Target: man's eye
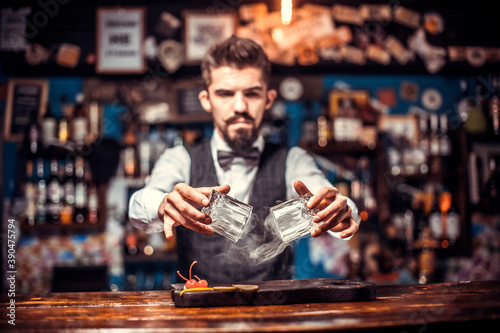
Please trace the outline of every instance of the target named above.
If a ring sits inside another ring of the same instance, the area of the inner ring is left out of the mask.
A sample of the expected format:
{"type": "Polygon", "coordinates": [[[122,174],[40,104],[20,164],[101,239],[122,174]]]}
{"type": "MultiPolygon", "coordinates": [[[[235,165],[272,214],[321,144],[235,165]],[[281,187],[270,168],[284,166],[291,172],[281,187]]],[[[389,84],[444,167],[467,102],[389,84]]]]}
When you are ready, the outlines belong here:
{"type": "Polygon", "coordinates": [[[223,92],[218,92],[218,95],[222,97],[230,97],[234,95],[232,92],[226,91],[221,91],[223,92]]]}
{"type": "Polygon", "coordinates": [[[257,92],[247,92],[245,95],[248,97],[260,97],[260,94],[257,92]]]}

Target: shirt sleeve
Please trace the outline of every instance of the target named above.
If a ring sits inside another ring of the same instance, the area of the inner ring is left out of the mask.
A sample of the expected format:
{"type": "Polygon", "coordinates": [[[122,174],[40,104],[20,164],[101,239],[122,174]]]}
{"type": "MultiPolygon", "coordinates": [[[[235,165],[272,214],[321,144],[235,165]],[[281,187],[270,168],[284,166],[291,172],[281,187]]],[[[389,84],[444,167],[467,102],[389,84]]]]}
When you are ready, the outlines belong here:
{"type": "Polygon", "coordinates": [[[148,182],[145,187],[133,193],[129,202],[129,218],[132,224],[148,233],[163,232],[163,223],[158,216],[158,208],[161,202],[167,193],[171,192],[177,183],[189,183],[190,177],[191,160],[188,151],[182,146],[177,146],[165,150],[155,164],[148,182]]]}
{"type": "MultiPolygon", "coordinates": [[[[318,168],[313,156],[303,149],[299,147],[292,147],[287,155],[285,176],[287,187],[287,199],[291,199],[297,196],[297,194],[292,184],[297,180],[302,181],[312,193],[316,193],[321,187],[334,187],[326,178],[323,172],[318,168]]],[[[347,198],[347,203],[352,211],[352,216],[356,223],[360,224],[360,219],[357,206],[352,199],[347,198]]],[[[340,233],[328,231],[329,234],[337,238],[340,238],[340,233]]]]}

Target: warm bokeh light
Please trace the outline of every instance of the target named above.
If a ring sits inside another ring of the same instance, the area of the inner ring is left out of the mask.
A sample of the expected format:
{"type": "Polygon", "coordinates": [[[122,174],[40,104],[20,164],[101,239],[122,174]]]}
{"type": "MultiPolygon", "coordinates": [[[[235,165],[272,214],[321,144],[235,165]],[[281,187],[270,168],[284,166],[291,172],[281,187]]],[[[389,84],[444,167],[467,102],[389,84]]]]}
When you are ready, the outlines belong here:
{"type": "Polygon", "coordinates": [[[290,24],[292,16],[292,6],[293,8],[292,0],[282,0],[281,3],[281,13],[282,23],[286,25],[290,24]]]}

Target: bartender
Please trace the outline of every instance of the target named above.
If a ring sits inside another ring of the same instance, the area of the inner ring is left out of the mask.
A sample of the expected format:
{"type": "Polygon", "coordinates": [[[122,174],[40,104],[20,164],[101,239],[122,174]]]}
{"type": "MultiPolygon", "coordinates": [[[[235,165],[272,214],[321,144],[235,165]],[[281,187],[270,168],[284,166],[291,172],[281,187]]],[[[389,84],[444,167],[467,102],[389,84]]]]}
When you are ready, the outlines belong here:
{"type": "Polygon", "coordinates": [[[217,234],[210,228],[211,218],[199,209],[209,206],[209,196],[213,189],[251,205],[256,216],[251,227],[252,238],[264,243],[269,241],[263,234],[264,221],[271,207],[282,201],[308,193],[313,194],[306,205],[310,208],[319,208],[312,221],[323,222],[311,231],[311,236],[317,237],[327,232],[342,239],[350,238],[358,229],[359,218],[354,202],[337,191],[317,167],[312,156],[299,147],[289,148],[265,142],[260,130],[264,112],[271,107],[277,95],[277,91],[269,88],[271,66],[263,49],[251,40],[234,36],[211,47],[202,61],[201,70],[205,88],[198,96],[204,110],[213,116],[214,131],[211,138],[191,147],[177,146],[165,150],[156,163],[146,186],[132,195],[129,205],[129,216],[132,223],[146,232],[164,232],[168,240],[177,236],[178,267],[180,271],[187,273],[192,262],[196,260],[198,264],[194,268],[197,275],[211,283],[291,279],[292,254],[290,246],[273,258],[262,263],[248,262],[244,260],[227,260],[225,256],[238,258],[239,252],[247,250],[231,241],[217,234]]]}

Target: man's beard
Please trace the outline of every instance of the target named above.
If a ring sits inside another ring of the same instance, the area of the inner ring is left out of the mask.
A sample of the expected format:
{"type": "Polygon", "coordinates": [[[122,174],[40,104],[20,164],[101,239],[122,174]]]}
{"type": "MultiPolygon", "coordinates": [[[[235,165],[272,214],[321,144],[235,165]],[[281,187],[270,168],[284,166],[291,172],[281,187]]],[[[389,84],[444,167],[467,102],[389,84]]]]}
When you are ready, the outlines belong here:
{"type": "MultiPolygon", "coordinates": [[[[233,151],[238,152],[244,152],[250,149],[258,137],[259,129],[253,126],[250,131],[246,129],[241,128],[236,131],[236,135],[234,138],[230,138],[226,127],[222,132],[223,137],[233,151]]],[[[242,117],[249,120],[254,121],[254,119],[249,115],[245,113],[245,114],[235,116],[227,120],[225,124],[230,124],[233,122],[238,120],[242,117]]]]}

